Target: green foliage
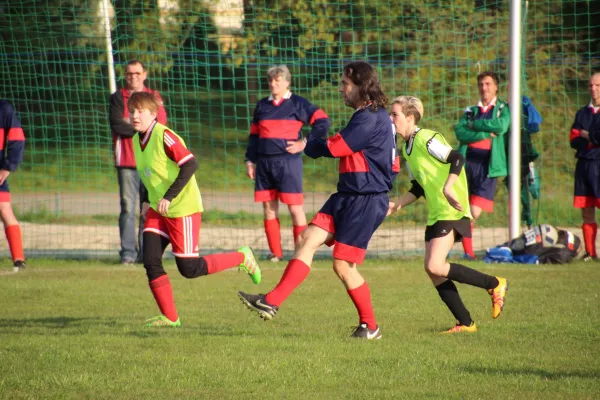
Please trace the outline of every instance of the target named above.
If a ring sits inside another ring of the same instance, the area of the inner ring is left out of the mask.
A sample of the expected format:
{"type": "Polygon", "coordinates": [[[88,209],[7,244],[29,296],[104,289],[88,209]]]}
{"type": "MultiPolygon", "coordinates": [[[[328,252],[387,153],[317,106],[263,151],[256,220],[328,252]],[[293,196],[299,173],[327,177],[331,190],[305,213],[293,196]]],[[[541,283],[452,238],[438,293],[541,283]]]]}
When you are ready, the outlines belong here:
{"type": "Polygon", "coordinates": [[[139,0],[119,3],[116,8],[117,46],[121,58],[125,60],[138,59],[146,64],[154,66],[153,71],[157,73],[165,73],[173,68],[174,60],[171,55],[181,50],[184,44],[193,32],[194,26],[199,20],[201,15],[208,12],[203,2],[190,0],[155,2],[139,0]],[[160,40],[157,40],[157,31],[160,32],[160,40]]]}

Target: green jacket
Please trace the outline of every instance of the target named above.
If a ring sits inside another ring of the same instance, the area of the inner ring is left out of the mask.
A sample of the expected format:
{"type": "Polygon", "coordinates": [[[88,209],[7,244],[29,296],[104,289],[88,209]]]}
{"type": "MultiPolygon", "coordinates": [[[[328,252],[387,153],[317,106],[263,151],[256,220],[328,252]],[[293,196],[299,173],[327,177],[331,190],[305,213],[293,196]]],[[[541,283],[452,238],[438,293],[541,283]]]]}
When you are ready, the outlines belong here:
{"type": "Polygon", "coordinates": [[[507,160],[505,142],[510,125],[510,112],[506,103],[497,99],[494,109],[494,114],[492,119],[474,119],[479,113],[479,106],[468,107],[456,126],[455,131],[459,144],[458,150],[465,158],[468,144],[489,138],[491,137],[491,133],[496,133],[496,137],[491,138],[491,151],[488,176],[491,178],[498,177],[502,177],[507,175],[507,160]],[[471,122],[471,128],[468,127],[471,122]]]}

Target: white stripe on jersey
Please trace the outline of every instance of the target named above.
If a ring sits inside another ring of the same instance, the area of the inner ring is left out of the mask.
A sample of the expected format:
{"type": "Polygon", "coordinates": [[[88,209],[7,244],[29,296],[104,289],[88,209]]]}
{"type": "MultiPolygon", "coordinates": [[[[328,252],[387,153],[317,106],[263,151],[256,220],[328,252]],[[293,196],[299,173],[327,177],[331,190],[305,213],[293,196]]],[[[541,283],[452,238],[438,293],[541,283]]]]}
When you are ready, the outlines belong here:
{"type": "Polygon", "coordinates": [[[165,130],[164,137],[164,141],[168,148],[174,145],[175,144],[175,140],[168,135],[166,131],[165,130]]]}
{"type": "Polygon", "coordinates": [[[452,150],[451,147],[444,144],[437,139],[435,134],[427,143],[427,149],[430,155],[431,155],[440,161],[446,163],[449,154],[452,150]]]}
{"type": "Polygon", "coordinates": [[[180,160],[177,164],[179,167],[184,164],[190,159],[194,157],[194,155],[193,154],[189,154],[180,160]]]}

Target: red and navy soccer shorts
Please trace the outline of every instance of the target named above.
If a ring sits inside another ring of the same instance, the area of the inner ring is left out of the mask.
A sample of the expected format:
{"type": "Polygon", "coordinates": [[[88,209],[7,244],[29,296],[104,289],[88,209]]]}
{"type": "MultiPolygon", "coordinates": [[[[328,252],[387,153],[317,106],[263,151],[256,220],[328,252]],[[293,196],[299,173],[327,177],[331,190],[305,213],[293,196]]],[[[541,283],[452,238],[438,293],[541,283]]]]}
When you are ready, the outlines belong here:
{"type": "Polygon", "coordinates": [[[489,178],[489,151],[487,156],[473,156],[470,150],[465,165],[466,175],[469,193],[469,197],[470,204],[477,206],[487,212],[493,212],[497,178],[489,178]]]}
{"type": "Polygon", "coordinates": [[[302,171],[303,165],[301,156],[283,156],[267,157],[259,158],[256,165],[255,190],[255,202],[263,202],[277,200],[289,205],[303,205],[302,171]]]}
{"type": "Polygon", "coordinates": [[[197,212],[188,216],[171,218],[165,217],[156,212],[154,209],[150,208],[146,216],[143,232],[150,232],[158,234],[166,238],[171,242],[173,255],[177,257],[181,257],[192,258],[199,257],[199,239],[201,224],[201,213],[197,212]]]}
{"type": "Polygon", "coordinates": [[[573,204],[575,208],[581,208],[596,207],[600,208],[600,160],[596,160],[578,159],[575,170],[574,191],[574,200],[573,204]]]}
{"type": "Polygon", "coordinates": [[[368,244],[373,234],[385,218],[389,207],[389,200],[386,193],[361,195],[341,193],[334,193],[326,202],[310,223],[334,235],[333,241],[325,243],[329,246],[334,246],[333,257],[339,259],[358,264],[362,263],[365,257],[368,244]]]}
{"type": "Polygon", "coordinates": [[[11,201],[11,197],[8,183],[8,179],[7,178],[1,186],[0,184],[0,202],[9,202],[11,201]]]}

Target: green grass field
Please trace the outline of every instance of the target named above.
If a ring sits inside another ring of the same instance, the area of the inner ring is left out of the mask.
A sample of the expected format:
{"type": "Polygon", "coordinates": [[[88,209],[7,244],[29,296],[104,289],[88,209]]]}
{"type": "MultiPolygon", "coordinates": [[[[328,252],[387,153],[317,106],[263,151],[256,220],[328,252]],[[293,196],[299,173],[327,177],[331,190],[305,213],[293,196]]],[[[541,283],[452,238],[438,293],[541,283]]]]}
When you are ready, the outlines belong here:
{"type": "Polygon", "coordinates": [[[32,268],[14,275],[6,260],[0,267],[0,338],[0,399],[135,399],[142,398],[197,399],[344,399],[385,398],[410,399],[592,399],[600,397],[599,264],[575,264],[564,266],[536,266],[471,264],[485,272],[509,277],[510,288],[504,313],[495,321],[490,316],[490,298],[483,290],[459,285],[460,291],[480,330],[474,335],[446,336],[436,333],[454,323],[423,272],[420,260],[367,260],[362,270],[370,285],[383,339],[377,342],[362,342],[348,338],[357,319],[354,307],[326,261],[318,261],[305,283],[289,298],[273,321],[263,322],[238,301],[235,290],[266,291],[278,281],[284,267],[264,264],[263,283],[256,288],[245,274],[230,271],[190,281],[179,276],[172,261],[167,263],[183,325],[180,329],[153,329],[141,327],[144,320],[158,314],[142,268],[132,268],[95,261],[59,261],[31,260],[32,268]]]}

